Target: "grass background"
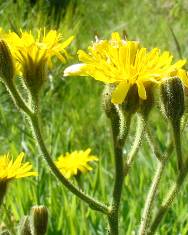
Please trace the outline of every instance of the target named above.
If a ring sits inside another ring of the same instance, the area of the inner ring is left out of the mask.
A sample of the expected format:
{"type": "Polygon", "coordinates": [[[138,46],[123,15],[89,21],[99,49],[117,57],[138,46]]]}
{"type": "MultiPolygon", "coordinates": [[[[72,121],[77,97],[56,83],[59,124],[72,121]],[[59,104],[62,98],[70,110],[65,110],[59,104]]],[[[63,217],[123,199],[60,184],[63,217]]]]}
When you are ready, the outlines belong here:
{"type": "MultiPolygon", "coordinates": [[[[101,38],[109,37],[114,30],[121,33],[125,30],[130,40],[139,40],[147,47],[158,47],[173,52],[177,60],[179,54],[168,26],[171,26],[181,46],[182,54],[186,59],[188,52],[188,29],[187,25],[188,19],[188,2],[181,0],[141,0],[102,0],[89,1],[84,0],[70,1],[59,1],[63,3],[62,7],[58,6],[58,1],[40,1],[35,4],[22,0],[13,1],[9,0],[5,1],[0,0],[0,26],[7,30],[11,28],[15,30],[22,28],[27,30],[45,27],[50,28],[57,28],[67,38],[72,34],[76,36],[75,40],[69,51],[75,56],[77,48],[87,48],[96,33],[101,38]],[[57,12],[59,8],[63,9],[57,12]]],[[[63,78],[63,71],[66,65],[57,63],[54,70],[50,72],[50,76],[42,97],[42,106],[43,122],[45,126],[44,135],[48,148],[54,159],[62,153],[69,151],[91,147],[94,154],[98,155],[100,159],[99,163],[94,165],[94,172],[81,176],[81,182],[83,190],[107,203],[110,199],[114,177],[113,160],[113,151],[109,124],[103,112],[101,102],[101,94],[103,85],[89,78],[63,78]]],[[[26,121],[13,105],[2,84],[0,88],[0,129],[1,153],[11,152],[15,157],[20,151],[26,152],[27,160],[32,161],[35,167],[39,172],[40,177],[11,182],[6,200],[0,212],[1,226],[9,228],[13,235],[16,233],[19,220],[29,212],[31,206],[37,204],[45,204],[49,209],[50,217],[48,235],[105,235],[107,225],[104,216],[94,212],[65,189],[54,177],[41,159],[26,121]]],[[[145,140],[138,154],[138,158],[124,184],[121,212],[120,233],[130,235],[137,234],[141,213],[150,183],[156,168],[156,161],[148,146],[145,140]]],[[[188,215],[187,211],[188,193],[188,186],[186,182],[181,192],[158,230],[158,234],[165,235],[188,234],[188,215]]],[[[161,150],[164,151],[167,144],[166,138],[170,138],[168,124],[156,107],[151,113],[150,122],[153,128],[153,132],[157,137],[161,150]]],[[[162,199],[175,177],[175,157],[173,153],[164,176],[155,206],[159,206],[162,199]]],[[[130,148],[133,140],[135,127],[135,121],[132,126],[132,134],[129,139],[129,143],[125,147],[125,154],[130,148]]],[[[185,128],[183,141],[185,156],[188,150],[186,142],[187,133],[185,128]]],[[[76,58],[68,63],[75,63],[76,58]]]]}

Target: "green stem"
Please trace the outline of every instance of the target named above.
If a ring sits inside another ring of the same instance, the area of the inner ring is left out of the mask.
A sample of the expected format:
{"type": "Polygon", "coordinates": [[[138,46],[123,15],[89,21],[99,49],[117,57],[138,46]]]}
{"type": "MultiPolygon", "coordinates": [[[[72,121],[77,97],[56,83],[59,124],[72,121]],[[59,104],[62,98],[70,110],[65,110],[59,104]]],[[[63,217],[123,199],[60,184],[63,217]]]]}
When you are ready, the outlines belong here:
{"type": "Polygon", "coordinates": [[[157,144],[156,144],[154,139],[152,136],[151,131],[149,127],[149,125],[148,124],[146,128],[147,138],[148,142],[151,148],[158,160],[158,164],[156,172],[152,181],[146,200],[142,215],[139,233],[139,235],[144,235],[148,234],[148,230],[151,218],[151,214],[152,208],[156,193],[157,192],[160,181],[165,168],[166,162],[168,161],[170,154],[166,156],[162,156],[162,154],[161,154],[157,144]]]}
{"type": "Polygon", "coordinates": [[[146,125],[146,136],[151,149],[152,149],[153,152],[156,157],[159,161],[162,161],[162,155],[157,144],[156,143],[156,142],[153,137],[150,129],[148,125],[146,125]]]}
{"type": "Polygon", "coordinates": [[[188,171],[188,159],[185,165],[185,169],[184,167],[181,172],[177,178],[176,183],[172,186],[167,194],[167,196],[165,200],[164,200],[155,217],[151,225],[150,230],[148,234],[151,235],[155,234],[155,232],[157,229],[161,221],[167,212],[175,198],[180,190],[181,187],[187,175],[188,171]]]}
{"type": "Polygon", "coordinates": [[[111,232],[110,235],[118,235],[119,209],[121,197],[123,181],[124,177],[123,170],[123,160],[122,156],[123,156],[121,148],[116,147],[114,151],[115,151],[115,182],[113,192],[113,200],[111,206],[110,214],[108,220],[109,220],[109,224],[111,228],[111,232]]]}
{"type": "Polygon", "coordinates": [[[123,135],[123,140],[118,138],[120,133],[119,129],[119,125],[120,125],[118,117],[112,118],[111,117],[111,121],[113,140],[114,149],[115,167],[115,179],[113,191],[113,195],[110,212],[108,216],[109,228],[109,234],[112,235],[118,235],[119,233],[119,210],[121,197],[123,184],[124,178],[123,154],[123,145],[128,135],[129,130],[131,121],[131,116],[127,114],[126,119],[126,125],[125,132],[123,135]]]}
{"type": "MultiPolygon", "coordinates": [[[[17,107],[19,107],[22,111],[26,113],[30,121],[36,141],[43,155],[43,156],[47,163],[50,168],[54,174],[60,181],[62,183],[74,194],[84,201],[94,210],[99,211],[105,214],[109,214],[109,208],[104,204],[95,200],[95,199],[87,195],[76,187],[68,180],[64,177],[56,166],[51,158],[50,154],[49,154],[44,142],[43,139],[40,129],[40,127],[37,113],[33,113],[27,106],[20,95],[13,83],[9,84],[5,84],[5,85],[9,92],[13,100],[17,107]]],[[[36,110],[38,111],[38,107],[36,110]]]]}
{"type": "Polygon", "coordinates": [[[50,168],[54,174],[60,181],[65,186],[74,194],[78,197],[84,201],[94,210],[99,211],[105,214],[107,214],[110,212],[109,211],[108,207],[104,204],[95,200],[95,199],[87,195],[76,187],[68,180],[64,177],[54,163],[50,156],[46,147],[44,143],[43,138],[41,134],[39,123],[37,115],[31,115],[33,116],[29,116],[29,117],[33,131],[36,141],[40,149],[45,160],[50,168]]]}
{"type": "Polygon", "coordinates": [[[130,168],[131,168],[133,162],[139,149],[142,142],[143,136],[145,131],[146,123],[143,118],[139,115],[138,114],[137,123],[137,128],[135,137],[133,145],[130,152],[128,153],[127,160],[125,163],[124,168],[124,177],[127,176],[128,173],[130,168]]]}
{"type": "Polygon", "coordinates": [[[17,107],[25,112],[26,114],[31,115],[32,115],[32,111],[30,109],[24,101],[22,97],[21,96],[13,83],[12,82],[10,83],[5,83],[5,85],[7,89],[10,94],[13,101],[17,107]]]}
{"type": "Polygon", "coordinates": [[[173,133],[174,143],[176,151],[177,158],[178,164],[178,168],[180,172],[181,170],[183,165],[182,154],[181,142],[180,127],[180,120],[176,120],[178,121],[173,121],[172,124],[173,133]]]}
{"type": "Polygon", "coordinates": [[[165,167],[166,160],[165,158],[162,162],[158,161],[158,165],[157,170],[154,176],[149,192],[147,196],[147,197],[144,208],[141,220],[140,230],[139,231],[139,235],[146,235],[148,231],[149,224],[151,219],[151,213],[153,202],[155,198],[156,193],[161,179],[161,177],[164,171],[165,167]]]}

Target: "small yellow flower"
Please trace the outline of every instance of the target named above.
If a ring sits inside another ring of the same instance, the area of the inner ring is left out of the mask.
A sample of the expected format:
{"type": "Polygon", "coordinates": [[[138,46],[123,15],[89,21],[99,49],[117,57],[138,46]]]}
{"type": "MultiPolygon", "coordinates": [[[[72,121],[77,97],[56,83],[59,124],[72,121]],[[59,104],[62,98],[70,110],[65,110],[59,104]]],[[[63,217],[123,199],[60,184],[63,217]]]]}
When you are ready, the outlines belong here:
{"type": "Polygon", "coordinates": [[[87,150],[83,151],[75,151],[71,153],[66,153],[65,155],[61,155],[56,162],[56,165],[64,176],[69,179],[71,177],[76,175],[80,172],[84,173],[92,170],[92,168],[88,163],[92,161],[98,161],[98,159],[96,156],[90,155],[91,149],[88,148],[87,150]]]}
{"type": "Polygon", "coordinates": [[[16,159],[15,161],[8,155],[4,155],[0,156],[0,182],[7,182],[13,179],[16,179],[31,176],[36,176],[37,174],[37,172],[32,171],[32,165],[28,162],[24,163],[22,162],[24,155],[24,153],[20,153],[16,159]]]}
{"type": "Polygon", "coordinates": [[[45,28],[42,32],[42,30],[38,30],[38,32],[37,37],[33,37],[35,36],[30,32],[23,32],[21,31],[20,35],[16,34],[17,33],[11,32],[7,33],[4,37],[7,43],[10,48],[11,52],[17,63],[18,70],[22,73],[24,68],[25,70],[25,66],[35,64],[33,65],[38,64],[42,61],[46,61],[49,67],[53,66],[52,65],[52,60],[51,62],[52,57],[56,57],[62,61],[62,62],[66,62],[66,58],[68,58],[68,54],[65,49],[72,42],[73,38],[73,36],[64,41],[62,35],[55,30],[50,30],[46,35],[46,31],[45,28]]]}
{"type": "Polygon", "coordinates": [[[90,76],[107,84],[113,84],[115,88],[112,94],[112,103],[117,104],[121,104],[124,100],[129,90],[133,85],[137,86],[139,97],[144,100],[147,99],[146,88],[151,84],[157,84],[164,78],[168,77],[172,71],[180,69],[186,62],[186,60],[180,60],[172,65],[173,56],[167,51],[162,52],[157,48],[148,51],[148,49],[141,46],[139,42],[135,41],[128,41],[122,40],[119,34],[115,32],[112,35],[110,40],[97,40],[92,46],[88,47],[88,54],[82,50],[77,51],[79,59],[82,63],[68,67],[64,72],[64,76],[73,76],[77,75],[82,76],[90,76]]]}

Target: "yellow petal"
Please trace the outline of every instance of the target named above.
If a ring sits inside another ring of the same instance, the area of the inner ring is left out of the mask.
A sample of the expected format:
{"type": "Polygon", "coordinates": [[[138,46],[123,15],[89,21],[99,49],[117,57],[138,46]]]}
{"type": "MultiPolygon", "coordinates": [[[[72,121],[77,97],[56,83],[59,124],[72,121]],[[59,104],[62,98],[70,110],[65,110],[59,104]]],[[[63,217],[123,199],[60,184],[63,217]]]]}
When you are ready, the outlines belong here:
{"type": "Polygon", "coordinates": [[[69,37],[66,41],[64,41],[61,45],[61,47],[65,48],[70,45],[74,38],[74,36],[69,37]]]}
{"type": "Polygon", "coordinates": [[[139,97],[144,100],[147,99],[146,92],[145,88],[142,82],[138,83],[137,84],[139,97]]]}
{"type": "Polygon", "coordinates": [[[112,100],[111,100],[113,104],[119,104],[123,103],[124,100],[127,95],[128,91],[130,87],[130,84],[126,83],[128,82],[122,81],[124,82],[120,82],[113,92],[112,95],[112,100]]]}
{"type": "Polygon", "coordinates": [[[122,40],[118,32],[113,32],[111,36],[112,39],[114,40],[121,41],[122,40]]]}
{"type": "Polygon", "coordinates": [[[188,75],[186,71],[182,69],[180,69],[177,73],[177,75],[182,81],[185,86],[188,87],[188,75]]]}

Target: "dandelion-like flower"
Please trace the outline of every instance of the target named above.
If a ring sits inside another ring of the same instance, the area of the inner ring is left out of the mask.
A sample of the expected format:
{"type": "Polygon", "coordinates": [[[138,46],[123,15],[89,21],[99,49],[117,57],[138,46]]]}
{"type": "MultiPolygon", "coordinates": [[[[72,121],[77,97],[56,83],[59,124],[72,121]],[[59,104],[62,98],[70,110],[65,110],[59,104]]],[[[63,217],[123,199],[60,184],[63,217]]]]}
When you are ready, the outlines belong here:
{"type": "Polygon", "coordinates": [[[32,171],[32,165],[28,162],[24,163],[22,162],[24,155],[24,153],[20,153],[16,159],[15,161],[8,155],[4,155],[0,156],[0,206],[6,194],[8,182],[14,179],[16,179],[31,176],[36,176],[38,172],[32,171]]]}
{"type": "Polygon", "coordinates": [[[51,60],[54,56],[61,60],[62,62],[66,62],[66,58],[68,58],[68,54],[65,49],[72,42],[73,38],[73,36],[64,41],[62,35],[55,30],[50,30],[46,35],[46,31],[45,28],[42,32],[42,30],[38,30],[38,32],[37,37],[33,37],[35,36],[30,32],[20,32],[20,35],[17,34],[13,32],[9,32],[5,37],[6,41],[8,44],[12,53],[12,54],[16,60],[19,67],[21,71],[27,63],[31,63],[36,64],[40,63],[41,59],[47,61],[48,66],[50,67],[52,66],[52,62],[51,60]]]}
{"type": "Polygon", "coordinates": [[[117,104],[121,104],[125,99],[130,88],[135,84],[137,88],[139,97],[144,100],[147,99],[146,88],[153,84],[158,84],[163,79],[170,76],[168,75],[172,72],[181,69],[186,62],[186,60],[180,60],[173,64],[172,62],[173,56],[168,51],[160,52],[160,49],[156,48],[149,51],[147,48],[141,46],[140,42],[134,41],[126,41],[122,39],[119,34],[115,32],[112,35],[110,40],[98,40],[89,47],[88,48],[88,54],[82,50],[77,51],[79,59],[82,63],[70,66],[64,72],[64,76],[73,76],[77,75],[82,76],[90,76],[97,80],[101,81],[106,84],[113,84],[114,88],[112,95],[112,103],[117,104]]]}
{"type": "Polygon", "coordinates": [[[50,30],[48,33],[45,29],[43,30],[38,30],[37,37],[31,32],[22,32],[21,30],[20,35],[13,32],[9,32],[3,36],[4,43],[8,45],[9,48],[15,63],[16,73],[22,76],[24,80],[26,86],[29,90],[32,95],[35,96],[38,94],[41,89],[44,82],[47,78],[47,69],[52,67],[52,58],[56,57],[64,63],[70,57],[67,52],[66,47],[73,41],[73,36],[64,41],[62,35],[55,30],[50,30]]]}
{"type": "Polygon", "coordinates": [[[0,156],[0,183],[3,182],[7,182],[11,180],[25,177],[32,176],[36,176],[38,172],[32,171],[32,165],[28,162],[24,163],[22,162],[24,155],[24,153],[20,153],[16,159],[15,161],[8,155],[6,155],[0,156]]]}
{"type": "Polygon", "coordinates": [[[91,149],[88,148],[87,150],[83,151],[74,151],[71,153],[66,153],[65,155],[61,155],[56,162],[56,165],[64,176],[69,179],[71,177],[76,175],[80,172],[84,173],[92,170],[92,168],[89,164],[89,162],[96,161],[98,161],[98,159],[96,156],[90,155],[91,149]]]}

